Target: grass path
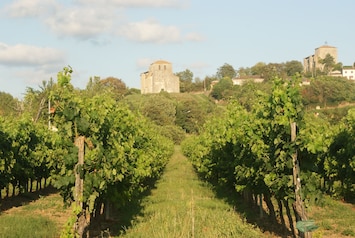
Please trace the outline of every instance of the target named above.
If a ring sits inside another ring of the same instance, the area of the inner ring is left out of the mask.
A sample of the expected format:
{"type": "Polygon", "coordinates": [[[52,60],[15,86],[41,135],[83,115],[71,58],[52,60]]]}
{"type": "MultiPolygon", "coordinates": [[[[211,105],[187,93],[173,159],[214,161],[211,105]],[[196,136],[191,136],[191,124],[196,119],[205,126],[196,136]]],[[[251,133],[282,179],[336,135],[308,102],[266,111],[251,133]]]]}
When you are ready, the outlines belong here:
{"type": "Polygon", "coordinates": [[[191,165],[181,153],[179,147],[176,147],[175,153],[166,167],[164,173],[158,182],[156,188],[152,190],[150,195],[142,200],[142,205],[143,209],[141,215],[135,218],[131,227],[127,229],[125,234],[119,237],[147,237],[151,238],[200,237],[206,238],[227,237],[263,237],[264,235],[257,229],[244,222],[242,218],[236,213],[232,207],[222,200],[218,199],[209,187],[204,183],[199,180],[191,165]]]}
{"type": "Polygon", "coordinates": [[[62,228],[67,220],[70,213],[70,209],[64,209],[62,199],[58,193],[49,193],[45,192],[42,196],[40,192],[36,193],[32,193],[26,194],[10,199],[6,202],[3,201],[0,211],[0,238],[16,238],[20,237],[33,238],[54,238],[59,237],[62,228]]]}

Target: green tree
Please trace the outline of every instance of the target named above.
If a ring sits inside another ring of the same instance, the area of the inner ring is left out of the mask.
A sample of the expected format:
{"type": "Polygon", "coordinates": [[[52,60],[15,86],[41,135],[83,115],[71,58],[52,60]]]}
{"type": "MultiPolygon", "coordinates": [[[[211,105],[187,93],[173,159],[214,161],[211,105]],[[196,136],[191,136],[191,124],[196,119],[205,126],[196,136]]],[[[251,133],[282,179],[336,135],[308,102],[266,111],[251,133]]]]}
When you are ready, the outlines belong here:
{"type": "Polygon", "coordinates": [[[197,76],[194,80],[192,87],[192,91],[196,92],[200,92],[205,90],[205,86],[206,86],[205,84],[206,82],[198,77],[197,76]]]}
{"type": "Polygon", "coordinates": [[[221,79],[220,80],[216,85],[215,84],[211,92],[211,96],[216,99],[218,100],[225,99],[227,94],[228,94],[228,91],[232,90],[233,86],[233,82],[230,77],[225,77],[221,79]]]}
{"type": "Polygon", "coordinates": [[[162,126],[165,125],[173,125],[175,121],[176,109],[174,102],[170,99],[161,94],[157,94],[155,95],[148,95],[145,99],[144,104],[142,110],[142,114],[147,117],[149,118],[158,125],[162,126]]]}
{"type": "Polygon", "coordinates": [[[125,83],[120,79],[113,77],[109,77],[104,79],[99,82],[102,86],[109,89],[113,94],[115,99],[118,100],[124,97],[124,96],[127,92],[127,88],[125,83]]]}
{"type": "Polygon", "coordinates": [[[304,104],[322,105],[325,107],[330,104],[335,105],[333,104],[338,104],[342,102],[353,102],[355,99],[354,95],[355,93],[355,85],[351,82],[349,80],[338,77],[325,76],[321,76],[311,81],[310,85],[302,88],[302,95],[304,104]]]}
{"type": "Polygon", "coordinates": [[[280,78],[285,79],[286,77],[285,64],[283,63],[270,63],[264,66],[262,75],[263,77],[266,81],[271,80],[274,78],[280,78]]]}
{"type": "Polygon", "coordinates": [[[237,74],[242,77],[245,76],[247,76],[252,75],[252,71],[251,68],[247,67],[243,68],[245,67],[241,67],[237,70],[237,74]]]}
{"type": "Polygon", "coordinates": [[[342,71],[343,67],[343,64],[340,62],[338,62],[338,63],[334,65],[333,70],[342,71]]]}
{"type": "Polygon", "coordinates": [[[287,76],[293,76],[297,74],[297,73],[301,74],[303,71],[303,66],[301,62],[296,60],[292,60],[285,63],[285,69],[287,76]]]}
{"type": "Polygon", "coordinates": [[[253,67],[252,65],[251,70],[252,75],[261,75],[259,76],[263,77],[264,69],[266,65],[264,62],[260,62],[256,63],[253,67]]]}
{"type": "Polygon", "coordinates": [[[20,102],[16,99],[10,94],[5,92],[0,92],[0,103],[1,101],[0,108],[0,116],[16,116],[14,115],[21,113],[20,102]]]}
{"type": "Polygon", "coordinates": [[[187,70],[176,73],[180,80],[180,92],[190,92],[192,91],[193,83],[193,73],[189,69],[185,69],[187,70]]]}
{"type": "Polygon", "coordinates": [[[207,90],[211,90],[211,85],[213,81],[217,81],[218,80],[217,77],[211,76],[206,76],[204,80],[205,89],[207,90]]]}
{"type": "Polygon", "coordinates": [[[323,66],[323,72],[328,75],[333,69],[335,65],[335,61],[334,57],[329,54],[327,54],[324,59],[319,59],[319,64],[320,62],[323,66]]]}
{"type": "Polygon", "coordinates": [[[260,83],[256,83],[251,81],[247,81],[247,82],[240,85],[234,87],[233,94],[234,98],[244,107],[249,111],[255,106],[258,102],[261,92],[269,94],[271,93],[271,87],[272,85],[271,81],[267,82],[260,83]]]}
{"type": "Polygon", "coordinates": [[[217,78],[220,79],[226,78],[233,79],[236,75],[236,71],[233,67],[232,65],[225,63],[224,65],[218,68],[217,74],[217,78]]]}
{"type": "MultiPolygon", "coordinates": [[[[30,114],[35,122],[39,121],[40,119],[45,120],[49,119],[48,118],[48,107],[49,99],[51,91],[55,88],[55,84],[52,78],[51,79],[47,81],[43,80],[41,85],[39,85],[39,89],[35,89],[30,87],[27,87],[26,92],[24,99],[24,111],[30,114]]],[[[67,85],[69,84],[63,82],[67,80],[62,81],[62,85],[67,85]]]]}

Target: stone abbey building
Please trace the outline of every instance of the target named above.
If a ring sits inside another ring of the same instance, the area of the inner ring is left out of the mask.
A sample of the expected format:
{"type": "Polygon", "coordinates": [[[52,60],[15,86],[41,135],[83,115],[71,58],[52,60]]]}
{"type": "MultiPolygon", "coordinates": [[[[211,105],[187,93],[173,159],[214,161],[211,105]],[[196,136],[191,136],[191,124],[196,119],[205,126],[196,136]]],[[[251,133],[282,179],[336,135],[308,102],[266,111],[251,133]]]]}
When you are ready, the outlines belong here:
{"type": "Polygon", "coordinates": [[[332,46],[327,45],[323,45],[315,49],[315,53],[305,58],[304,59],[304,71],[307,72],[315,72],[316,69],[318,69],[322,70],[323,68],[323,64],[322,64],[318,61],[325,58],[327,54],[331,55],[334,59],[335,63],[339,62],[338,61],[338,59],[337,48],[332,46]]]}
{"type": "Polygon", "coordinates": [[[145,72],[141,74],[141,94],[157,93],[161,93],[159,92],[164,91],[171,93],[180,93],[180,86],[179,77],[174,74],[172,68],[172,63],[162,60],[158,60],[150,65],[149,71],[145,72]]]}

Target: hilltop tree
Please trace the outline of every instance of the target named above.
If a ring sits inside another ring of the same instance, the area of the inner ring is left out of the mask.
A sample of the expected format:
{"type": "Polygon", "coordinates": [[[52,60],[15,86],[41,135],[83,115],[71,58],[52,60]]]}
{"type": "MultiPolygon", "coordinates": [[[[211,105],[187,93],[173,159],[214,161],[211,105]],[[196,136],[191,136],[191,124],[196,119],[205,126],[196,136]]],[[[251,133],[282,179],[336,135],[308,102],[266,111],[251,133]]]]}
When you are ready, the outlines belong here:
{"type": "Polygon", "coordinates": [[[101,80],[100,77],[93,77],[95,78],[90,78],[90,79],[87,85],[86,89],[89,94],[93,96],[94,95],[102,93],[106,93],[110,92],[115,99],[116,100],[122,99],[124,95],[128,94],[128,90],[124,82],[120,79],[113,77],[109,77],[101,80]]]}
{"type": "Polygon", "coordinates": [[[285,63],[285,69],[287,76],[293,76],[297,74],[297,73],[301,74],[303,71],[303,66],[301,62],[296,60],[292,60],[285,63]]]}
{"type": "Polygon", "coordinates": [[[214,76],[206,76],[204,80],[204,83],[206,90],[210,90],[211,89],[211,85],[213,81],[217,81],[217,78],[214,76]]]}
{"type": "Polygon", "coordinates": [[[258,75],[263,76],[264,70],[264,69],[266,66],[267,65],[263,62],[259,62],[257,63],[253,66],[252,66],[250,70],[251,70],[251,74],[254,75],[258,75]]]}
{"type": "Polygon", "coordinates": [[[324,59],[319,59],[319,63],[323,64],[323,72],[327,74],[329,74],[333,69],[335,65],[335,62],[334,57],[329,54],[327,54],[324,59]]]}
{"type": "Polygon", "coordinates": [[[333,70],[335,70],[342,71],[343,65],[341,62],[338,62],[338,63],[334,65],[333,70]]]}
{"type": "Polygon", "coordinates": [[[227,94],[231,91],[233,87],[233,83],[231,79],[227,77],[223,77],[213,88],[211,94],[212,97],[218,100],[220,100],[226,98],[227,94]]]}
{"type": "Polygon", "coordinates": [[[217,74],[217,78],[220,79],[226,78],[233,79],[236,75],[236,71],[233,67],[232,65],[225,63],[224,65],[219,68],[218,69],[217,74]]]}
{"type": "Polygon", "coordinates": [[[266,65],[265,65],[262,72],[262,77],[266,80],[270,80],[274,78],[284,78],[286,77],[285,64],[281,63],[270,63],[266,65]]]}
{"type": "Polygon", "coordinates": [[[245,67],[240,67],[237,71],[238,75],[241,76],[247,76],[252,75],[252,71],[251,68],[247,67],[243,68],[245,67]]]}
{"type": "Polygon", "coordinates": [[[120,79],[113,77],[108,77],[108,78],[101,80],[100,79],[100,84],[105,87],[110,88],[116,97],[116,99],[121,98],[124,96],[127,91],[127,88],[125,83],[120,79]]]}
{"type": "Polygon", "coordinates": [[[186,71],[182,71],[175,74],[175,75],[179,77],[180,81],[180,92],[188,92],[192,91],[193,83],[193,72],[188,69],[184,70],[186,71]]]}

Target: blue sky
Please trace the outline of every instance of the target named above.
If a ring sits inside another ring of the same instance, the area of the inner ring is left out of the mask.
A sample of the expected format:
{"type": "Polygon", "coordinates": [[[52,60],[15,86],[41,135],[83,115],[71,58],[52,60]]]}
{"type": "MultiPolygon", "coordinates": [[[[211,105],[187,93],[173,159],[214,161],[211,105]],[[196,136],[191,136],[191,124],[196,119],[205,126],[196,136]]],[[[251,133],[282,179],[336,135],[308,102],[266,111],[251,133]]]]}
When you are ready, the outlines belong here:
{"type": "Polygon", "coordinates": [[[344,0],[336,2],[328,0],[268,0],[221,0],[217,1],[207,0],[47,0],[1,0],[0,8],[0,91],[11,93],[14,97],[22,98],[27,86],[37,89],[43,80],[56,79],[56,73],[69,64],[74,70],[72,82],[77,88],[85,88],[90,77],[97,76],[104,78],[111,76],[122,79],[129,88],[140,88],[140,74],[148,69],[149,65],[156,60],[162,59],[172,62],[174,73],[189,69],[194,73],[194,77],[213,76],[219,67],[226,63],[231,64],[236,70],[240,67],[251,67],[258,62],[279,63],[294,60],[302,61],[304,57],[314,54],[314,49],[326,43],[338,48],[338,60],[345,65],[352,65],[355,61],[355,41],[354,20],[355,0],[344,0]]]}

